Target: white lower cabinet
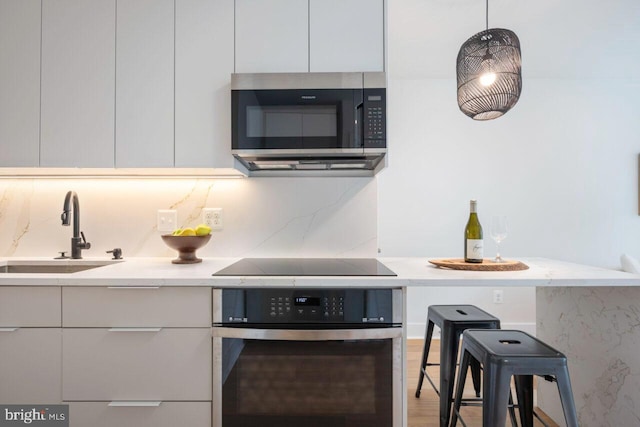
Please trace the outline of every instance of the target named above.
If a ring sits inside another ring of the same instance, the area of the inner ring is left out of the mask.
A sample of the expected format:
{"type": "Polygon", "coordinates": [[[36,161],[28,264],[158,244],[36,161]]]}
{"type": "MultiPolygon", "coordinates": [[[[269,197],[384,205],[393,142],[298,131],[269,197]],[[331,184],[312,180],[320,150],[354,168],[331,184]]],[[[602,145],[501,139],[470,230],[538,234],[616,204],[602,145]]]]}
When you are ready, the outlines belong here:
{"type": "Polygon", "coordinates": [[[2,286],[0,290],[0,404],[55,404],[61,402],[62,352],[61,313],[61,287],[19,286],[2,286]]]}
{"type": "Polygon", "coordinates": [[[167,427],[171,426],[212,427],[212,403],[211,289],[207,287],[174,287],[115,289],[95,287],[0,286],[0,404],[69,404],[70,427],[167,427]]]}
{"type": "Polygon", "coordinates": [[[62,291],[63,305],[62,314],[64,327],[93,327],[97,328],[112,327],[189,327],[194,328],[211,326],[211,304],[210,300],[211,290],[205,287],[113,287],[109,288],[99,287],[64,287],[62,291]]]}
{"type": "Polygon", "coordinates": [[[7,327],[0,326],[0,404],[59,404],[61,400],[61,375],[62,341],[60,328],[29,328],[7,327]]]}
{"type": "Polygon", "coordinates": [[[61,291],[60,287],[27,286],[6,286],[0,288],[0,327],[61,327],[61,291]]]}
{"type": "Polygon", "coordinates": [[[63,332],[63,400],[71,401],[210,401],[212,390],[212,372],[211,335],[210,328],[173,328],[169,329],[139,328],[113,328],[109,329],[79,328],[65,328],[63,332]]]}
{"type": "Polygon", "coordinates": [[[69,402],[70,427],[174,427],[178,426],[199,427],[211,427],[211,402],[161,402],[156,406],[136,406],[136,402],[130,402],[129,406],[118,406],[120,403],[102,402],[69,402]]]}

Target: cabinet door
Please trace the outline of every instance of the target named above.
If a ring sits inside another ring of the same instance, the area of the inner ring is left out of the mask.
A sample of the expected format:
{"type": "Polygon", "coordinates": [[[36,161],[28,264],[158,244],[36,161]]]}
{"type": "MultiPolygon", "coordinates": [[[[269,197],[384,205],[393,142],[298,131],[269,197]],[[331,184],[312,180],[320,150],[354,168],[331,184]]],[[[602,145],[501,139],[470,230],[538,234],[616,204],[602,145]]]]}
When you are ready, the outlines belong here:
{"type": "Polygon", "coordinates": [[[309,6],[310,10],[309,39],[310,53],[310,71],[317,72],[384,71],[384,0],[310,0],[309,6]]]}
{"type": "Polygon", "coordinates": [[[80,287],[70,286],[63,288],[63,326],[68,327],[210,327],[212,319],[211,308],[211,290],[206,287],[160,287],[156,289],[138,289],[126,287],[107,288],[99,287],[80,287]]]}
{"type": "Polygon", "coordinates": [[[115,159],[116,167],[173,167],[174,163],[174,0],[118,0],[117,6],[116,87],[116,123],[115,127],[116,147],[115,159]]]}
{"type": "Polygon", "coordinates": [[[61,369],[62,349],[61,328],[0,328],[0,403],[5,404],[53,404],[61,402],[61,369]]]}
{"type": "Polygon", "coordinates": [[[309,49],[308,42],[308,2],[299,0],[236,0],[235,24],[236,28],[236,55],[235,72],[239,73],[258,72],[304,72],[309,71],[308,56],[309,49]]]}
{"type": "Polygon", "coordinates": [[[125,400],[140,401],[210,401],[212,390],[212,357],[211,328],[170,328],[158,330],[135,328],[102,329],[84,328],[63,328],[63,399],[71,401],[121,401],[125,400]]]}
{"type": "Polygon", "coordinates": [[[61,327],[61,287],[35,286],[2,286],[0,289],[0,328],[5,327],[61,327]]]}
{"type": "Polygon", "coordinates": [[[231,144],[230,89],[229,84],[234,62],[233,40],[234,34],[233,22],[234,0],[176,0],[175,103],[175,167],[233,167],[233,158],[231,154],[231,144]]]}
{"type": "Polygon", "coordinates": [[[42,6],[42,92],[41,167],[114,167],[115,43],[115,0],[44,0],[42,6]]]}
{"type": "Polygon", "coordinates": [[[0,0],[0,167],[12,167],[39,166],[40,80],[40,46],[41,32],[40,28],[41,14],[40,0],[0,0]]]}
{"type": "Polygon", "coordinates": [[[70,419],[69,423],[70,427],[110,427],[114,426],[123,427],[173,427],[177,426],[200,427],[211,427],[211,402],[162,402],[157,406],[137,406],[133,401],[130,406],[115,406],[107,402],[69,402],[70,419]]]}

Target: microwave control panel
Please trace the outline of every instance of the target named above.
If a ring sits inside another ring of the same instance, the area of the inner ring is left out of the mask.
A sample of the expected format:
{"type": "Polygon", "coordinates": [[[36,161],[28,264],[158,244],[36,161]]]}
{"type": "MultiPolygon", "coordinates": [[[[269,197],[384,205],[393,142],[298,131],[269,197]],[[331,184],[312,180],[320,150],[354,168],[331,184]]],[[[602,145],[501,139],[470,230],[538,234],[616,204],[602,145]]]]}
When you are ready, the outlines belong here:
{"type": "Polygon", "coordinates": [[[364,137],[364,148],[386,148],[386,89],[382,88],[368,88],[364,90],[364,115],[363,119],[364,137]]]}

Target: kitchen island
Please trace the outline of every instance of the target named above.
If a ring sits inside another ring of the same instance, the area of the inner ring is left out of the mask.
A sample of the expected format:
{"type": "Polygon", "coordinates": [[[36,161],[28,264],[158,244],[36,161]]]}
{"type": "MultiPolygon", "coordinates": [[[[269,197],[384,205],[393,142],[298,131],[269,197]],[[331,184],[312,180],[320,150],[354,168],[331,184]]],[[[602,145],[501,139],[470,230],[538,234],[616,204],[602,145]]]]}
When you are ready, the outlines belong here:
{"type": "MultiPolygon", "coordinates": [[[[396,273],[397,277],[267,277],[213,277],[213,273],[234,263],[239,258],[211,258],[194,265],[173,265],[168,258],[132,258],[119,262],[70,274],[14,273],[0,274],[0,286],[111,287],[209,287],[213,288],[256,287],[370,287],[405,288],[415,286],[517,286],[536,287],[537,323],[537,336],[567,355],[575,399],[581,426],[631,426],[640,424],[640,359],[636,356],[640,345],[640,276],[617,271],[539,258],[524,258],[519,260],[530,266],[528,270],[509,272],[480,272],[445,270],[432,266],[423,258],[380,258],[381,262],[396,273]]],[[[562,426],[562,417],[555,385],[541,381],[537,404],[562,426]]],[[[8,263],[50,264],[52,259],[36,259],[0,258],[0,268],[8,263]]],[[[55,262],[70,264],[92,262],[88,260],[55,262]]]]}

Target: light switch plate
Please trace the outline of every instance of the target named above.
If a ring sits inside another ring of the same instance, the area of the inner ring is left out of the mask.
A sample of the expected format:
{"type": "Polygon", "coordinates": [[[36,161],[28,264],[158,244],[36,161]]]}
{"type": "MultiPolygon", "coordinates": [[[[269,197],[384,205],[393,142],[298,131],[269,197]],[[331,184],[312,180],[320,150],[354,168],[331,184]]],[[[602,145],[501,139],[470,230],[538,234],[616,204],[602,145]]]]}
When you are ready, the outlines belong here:
{"type": "Polygon", "coordinates": [[[174,231],[177,227],[177,210],[157,210],[157,231],[174,231]]]}

